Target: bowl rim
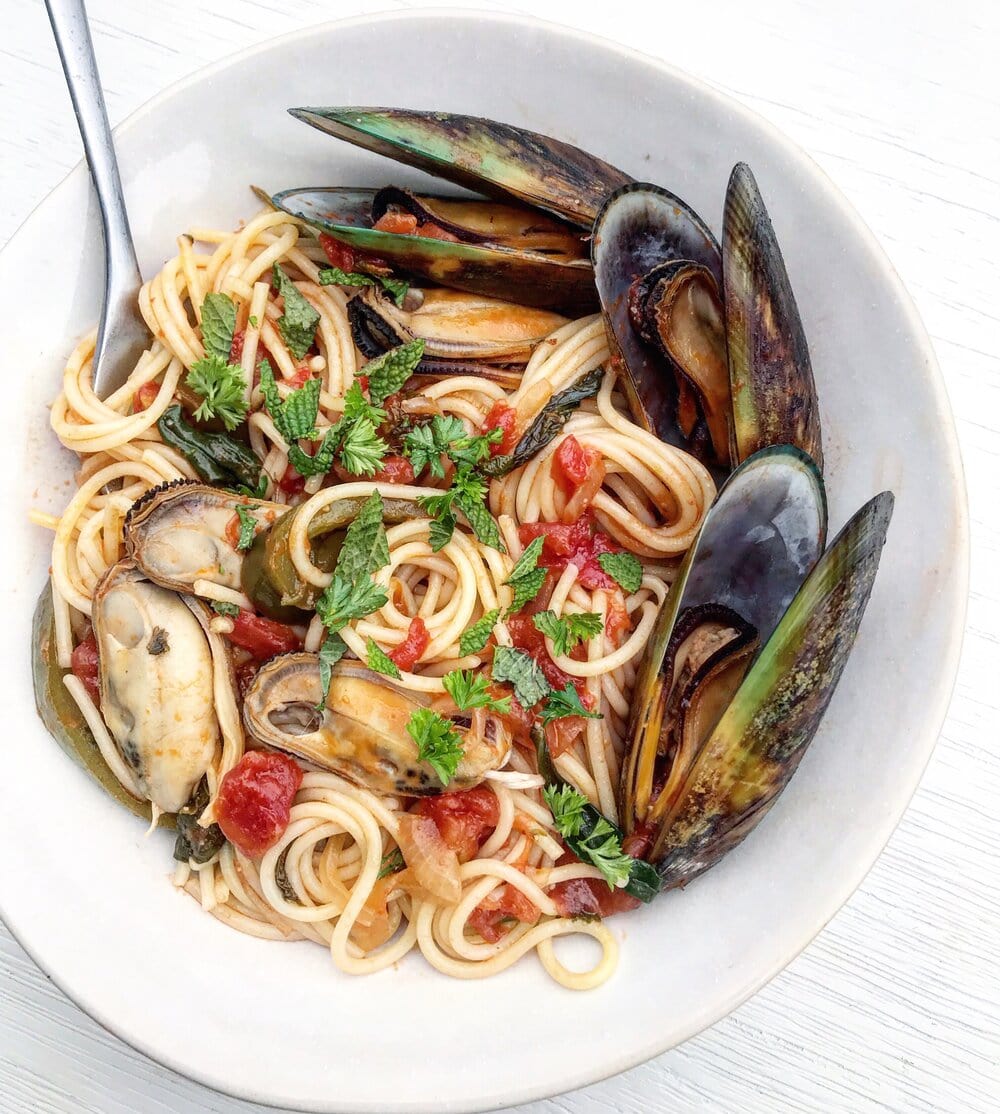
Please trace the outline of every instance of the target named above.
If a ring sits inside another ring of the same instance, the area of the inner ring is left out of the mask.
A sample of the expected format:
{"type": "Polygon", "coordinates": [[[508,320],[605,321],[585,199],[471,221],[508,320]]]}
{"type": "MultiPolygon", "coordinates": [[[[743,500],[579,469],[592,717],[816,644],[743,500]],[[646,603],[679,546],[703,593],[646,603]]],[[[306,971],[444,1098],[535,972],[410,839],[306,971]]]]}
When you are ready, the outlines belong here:
{"type": "MultiPolygon", "coordinates": [[[[936,690],[928,695],[920,761],[911,766],[912,783],[870,839],[871,857],[846,878],[802,932],[787,957],[771,965],[725,1004],[723,1013],[693,1017],[680,1040],[653,1040],[592,1067],[567,1065],[558,1092],[545,1083],[515,1085],[498,1106],[495,1097],[470,1106],[445,1102],[439,1109],[472,1112],[499,1109],[552,1097],[606,1080],[680,1046],[735,1011],[801,955],[853,895],[878,860],[911,803],[939,739],[957,680],[968,606],[970,558],[968,492],[953,411],[932,341],[898,272],[871,229],[826,172],[803,147],[740,100],[668,61],[597,34],[527,14],[462,8],[429,7],[375,12],[310,24],[237,50],[174,81],[137,107],[113,129],[115,139],[141,125],[146,117],[187,87],[272,50],[284,48],[306,38],[351,27],[413,21],[463,21],[469,24],[500,24],[548,32],[617,54],[625,65],[639,62],[668,75],[711,103],[750,124],[784,152],[807,166],[822,189],[823,204],[837,208],[890,285],[926,362],[924,377],[934,395],[934,409],[947,455],[955,504],[955,567],[951,570],[958,601],[942,649],[942,668],[936,690]]],[[[340,1111],[341,1106],[302,1106],[294,1099],[280,1101],[189,1066],[118,1029],[99,1006],[77,998],[58,973],[48,968],[21,933],[3,904],[0,891],[0,920],[40,970],[84,1013],[106,1031],[153,1062],[218,1093],[275,1109],[340,1111]]],[[[38,210],[87,176],[87,161],[83,158],[30,210],[0,250],[1,254],[22,237],[38,210]]],[[[385,1111],[412,1110],[412,1106],[384,1106],[385,1111]]]]}

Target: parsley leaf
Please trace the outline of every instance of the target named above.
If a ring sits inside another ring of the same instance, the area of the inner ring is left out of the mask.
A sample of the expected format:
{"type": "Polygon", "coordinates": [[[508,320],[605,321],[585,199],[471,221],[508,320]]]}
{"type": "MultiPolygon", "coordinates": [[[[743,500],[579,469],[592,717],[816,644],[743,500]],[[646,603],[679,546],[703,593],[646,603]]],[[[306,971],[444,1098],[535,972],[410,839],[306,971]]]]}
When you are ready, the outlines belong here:
{"type": "Polygon", "coordinates": [[[598,719],[604,718],[601,713],[588,711],[582,704],[576,687],[570,682],[563,689],[550,692],[542,708],[541,715],[542,720],[545,725],[556,719],[572,716],[581,716],[585,718],[598,719]]]}
{"type": "Polygon", "coordinates": [[[467,466],[462,466],[456,472],[451,488],[435,496],[422,497],[417,501],[432,520],[430,531],[430,544],[435,553],[450,540],[456,524],[454,508],[460,509],[467,519],[476,537],[482,542],[502,552],[503,548],[497,525],[485,504],[487,490],[486,481],[467,466]]]}
{"type": "Polygon", "coordinates": [[[463,657],[478,653],[484,649],[493,629],[499,618],[499,609],[492,609],[485,614],[475,623],[464,631],[459,640],[460,652],[463,657]]]}
{"type": "Polygon", "coordinates": [[[380,407],[374,405],[365,398],[359,382],[355,381],[349,387],[344,397],[344,408],[343,417],[345,421],[350,422],[362,418],[368,419],[377,428],[386,418],[386,411],[380,407]]]}
{"type": "Polygon", "coordinates": [[[216,356],[228,363],[232,346],[236,323],[236,308],[234,303],[226,294],[213,292],[205,297],[201,309],[201,323],[203,344],[207,355],[216,356]]]}
{"type": "Polygon", "coordinates": [[[351,582],[370,576],[389,563],[389,551],[383,519],[383,502],[379,491],[374,491],[364,503],[347,529],[337,562],[336,571],[344,580],[351,582]]]}
{"type": "Polygon", "coordinates": [[[371,580],[350,582],[341,573],[335,572],[332,580],[316,602],[316,612],[329,632],[336,633],[353,620],[364,617],[384,606],[388,598],[382,586],[371,580]]]}
{"type": "Polygon", "coordinates": [[[630,594],[636,592],[640,587],[643,574],[643,568],[639,560],[632,554],[625,552],[615,552],[598,554],[598,562],[603,571],[619,584],[625,592],[630,594]]]}
{"type": "Polygon", "coordinates": [[[366,643],[366,657],[368,667],[375,672],[397,679],[401,677],[400,670],[394,661],[378,645],[370,636],[366,643]]]}
{"type": "Polygon", "coordinates": [[[537,537],[529,544],[513,567],[505,583],[513,587],[513,598],[508,613],[515,613],[536,597],[544,582],[547,572],[545,568],[536,567],[545,541],[542,537],[537,537]]]}
{"type": "Polygon", "coordinates": [[[374,426],[368,418],[362,418],[348,425],[340,446],[341,463],[346,470],[356,475],[374,475],[389,449],[388,444],[378,435],[374,426]]]}
{"type": "Polygon", "coordinates": [[[242,370],[239,366],[230,364],[223,357],[213,354],[194,362],[186,377],[186,384],[203,399],[193,415],[198,421],[206,421],[216,417],[221,419],[227,430],[235,429],[245,418],[247,413],[247,402],[245,397],[246,381],[242,370]]]}
{"type": "Polygon", "coordinates": [[[557,787],[549,785],[543,789],[543,795],[553,815],[555,827],[564,838],[573,841],[573,851],[582,859],[589,862],[599,870],[611,889],[625,887],[630,881],[634,860],[622,850],[621,837],[614,827],[601,815],[590,825],[588,816],[590,805],[586,797],[568,784],[557,787]]]}
{"type": "Polygon", "coordinates": [[[509,713],[511,709],[511,700],[509,696],[495,698],[489,691],[489,679],[483,674],[467,670],[455,670],[445,675],[442,679],[445,688],[460,710],[467,710],[477,708],[485,708],[502,713],[509,713]]]}
{"type": "Polygon", "coordinates": [[[258,521],[252,512],[259,508],[255,505],[236,504],[236,511],[239,521],[239,535],[236,547],[240,551],[250,549],[255,537],[258,525],[258,521]]]}
{"type": "Polygon", "coordinates": [[[548,610],[534,615],[532,620],[535,628],[552,640],[554,650],[557,656],[566,655],[581,642],[591,639],[602,631],[603,623],[600,615],[596,613],[566,614],[561,617],[556,616],[555,612],[548,610]]]}
{"type": "Polygon", "coordinates": [[[400,872],[405,868],[405,861],[401,849],[397,847],[392,850],[383,856],[377,876],[377,880],[380,880],[386,876],[400,872]]]}
{"type": "Polygon", "coordinates": [[[276,262],[273,269],[273,280],[278,292],[284,299],[284,312],[278,321],[278,329],[294,359],[302,359],[312,345],[320,315],[300,292],[276,262]]]}
{"type": "Polygon", "coordinates": [[[497,681],[506,681],[513,685],[516,700],[528,710],[549,693],[551,689],[540,668],[525,652],[511,647],[499,646],[494,651],[492,667],[492,678],[497,681]]]}
{"type": "Polygon", "coordinates": [[[419,708],[411,714],[407,727],[408,732],[417,744],[419,761],[428,763],[434,769],[443,785],[447,786],[454,775],[463,756],[462,738],[451,722],[428,708],[419,708]]]}
{"type": "Polygon", "coordinates": [[[369,397],[374,405],[381,405],[387,397],[399,391],[413,373],[423,354],[425,343],[423,339],[416,339],[386,352],[372,360],[364,367],[363,374],[369,379],[369,397]]]}
{"type": "Polygon", "coordinates": [[[216,613],[223,616],[232,617],[238,615],[240,611],[239,605],[231,602],[218,600],[212,600],[210,604],[216,613]]]}
{"type": "Polygon", "coordinates": [[[330,632],[318,650],[319,667],[322,696],[317,706],[320,711],[326,703],[332,678],[332,669],[346,654],[348,647],[339,634],[330,632]]]}
{"type": "Polygon", "coordinates": [[[401,307],[409,288],[409,283],[402,279],[380,276],[373,276],[357,272],[346,272],[337,267],[328,267],[319,272],[319,281],[321,285],[334,285],[356,287],[381,285],[393,298],[397,307],[401,307]]]}
{"type": "Polygon", "coordinates": [[[404,436],[404,450],[411,462],[416,474],[428,466],[432,476],[443,478],[446,472],[441,457],[446,452],[453,441],[466,436],[465,427],[459,419],[453,416],[435,415],[430,422],[416,427],[404,436]]]}
{"type": "Polygon", "coordinates": [[[267,409],[283,439],[290,445],[299,439],[314,438],[318,435],[316,423],[321,385],[319,379],[310,379],[300,388],[293,391],[282,401],[269,361],[263,360],[260,367],[260,387],[267,409]]]}

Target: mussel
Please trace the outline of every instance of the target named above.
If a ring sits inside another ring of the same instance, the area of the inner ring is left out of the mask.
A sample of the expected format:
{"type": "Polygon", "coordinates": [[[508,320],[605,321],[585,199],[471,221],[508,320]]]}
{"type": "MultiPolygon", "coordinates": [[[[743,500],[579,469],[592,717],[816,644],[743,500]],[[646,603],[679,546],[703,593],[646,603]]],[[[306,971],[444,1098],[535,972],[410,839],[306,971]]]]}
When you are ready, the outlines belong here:
{"type": "Polygon", "coordinates": [[[718,496],[682,566],[656,626],[636,686],[628,751],[620,785],[621,813],[626,831],[642,833],[648,844],[647,858],[656,865],[667,887],[684,884],[715,863],[752,831],[788,782],[819,725],[853,645],[872,586],[894,503],[889,491],[876,496],[853,517],[825,554],[826,505],[819,471],[807,455],[788,445],[758,451],[735,471],[718,496]]]}
{"type": "Polygon", "coordinates": [[[390,187],[379,191],[305,189],[285,190],[270,199],[272,204],[316,226],[365,255],[390,262],[406,272],[451,288],[514,300],[522,304],[584,312],[596,306],[591,266],[579,228],[588,233],[603,198],[632,179],[607,163],[571,145],[512,125],[464,115],[377,108],[292,108],[294,116],[334,136],[458,184],[490,198],[441,198],[390,187]],[[389,214],[394,216],[388,231],[372,227],[389,214]]]}
{"type": "Polygon", "coordinates": [[[212,760],[221,735],[214,707],[212,655],[206,632],[211,612],[197,600],[171,592],[149,581],[133,562],[125,560],[110,568],[96,588],[93,605],[93,625],[99,653],[101,713],[121,755],[146,798],[163,812],[176,813],[188,802],[212,760]]]}
{"type": "MultiPolygon", "coordinates": [[[[244,721],[248,732],[261,743],[333,772],[378,793],[407,796],[422,796],[440,793],[444,787],[431,765],[420,761],[417,746],[406,728],[412,713],[430,702],[426,696],[403,689],[356,663],[342,662],[334,668],[329,692],[323,704],[318,657],[307,653],[294,653],[270,660],[257,674],[244,700],[244,721]]],[[[502,767],[507,758],[511,742],[509,733],[498,717],[488,716],[481,734],[465,730],[465,753],[448,788],[463,789],[479,783],[488,771],[502,767]]]]}

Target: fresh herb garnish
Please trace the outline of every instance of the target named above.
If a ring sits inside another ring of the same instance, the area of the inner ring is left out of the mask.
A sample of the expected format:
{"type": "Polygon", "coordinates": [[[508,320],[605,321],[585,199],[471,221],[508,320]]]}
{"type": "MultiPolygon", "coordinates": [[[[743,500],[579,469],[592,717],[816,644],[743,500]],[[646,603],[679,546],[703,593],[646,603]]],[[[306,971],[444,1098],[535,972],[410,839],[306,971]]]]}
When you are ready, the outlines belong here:
{"type": "Polygon", "coordinates": [[[509,683],[513,686],[516,699],[524,708],[529,709],[549,693],[551,689],[540,668],[527,653],[512,647],[499,646],[495,648],[491,672],[494,680],[509,683]]]}
{"type": "Polygon", "coordinates": [[[614,552],[598,554],[598,562],[602,570],[620,585],[625,592],[630,594],[636,592],[642,584],[643,568],[639,560],[632,554],[625,552],[614,552]]]}
{"type": "Polygon", "coordinates": [[[373,404],[380,406],[389,396],[398,392],[413,373],[421,359],[424,351],[425,343],[423,339],[416,339],[386,352],[370,361],[363,370],[362,374],[368,377],[368,393],[373,404]]]}
{"type": "Polygon", "coordinates": [[[250,315],[248,319],[248,324],[253,328],[257,328],[259,323],[256,315],[250,315]]]}
{"type": "Polygon", "coordinates": [[[454,775],[463,756],[462,738],[451,722],[428,708],[420,708],[413,712],[407,725],[407,730],[418,746],[418,756],[420,761],[428,763],[434,769],[443,785],[447,786],[454,775]]]}
{"type": "Polygon", "coordinates": [[[279,433],[289,446],[300,439],[313,439],[319,435],[316,426],[321,385],[319,379],[309,379],[301,387],[294,390],[282,401],[270,363],[264,359],[260,366],[260,388],[268,411],[279,433]]]}
{"type": "Polygon", "coordinates": [[[217,614],[228,617],[233,617],[239,614],[240,610],[238,605],[231,602],[219,600],[212,600],[210,603],[212,608],[217,614]]]}
{"type": "Polygon", "coordinates": [[[543,790],[543,795],[552,813],[555,826],[563,838],[573,841],[573,852],[599,870],[611,888],[624,888],[630,881],[634,860],[623,851],[619,832],[602,816],[590,824],[588,812],[592,807],[586,797],[569,784],[558,786],[548,785],[543,790]]]}
{"type": "Polygon", "coordinates": [[[508,613],[514,614],[536,597],[545,580],[548,570],[537,565],[545,541],[541,536],[531,541],[513,567],[505,583],[513,588],[513,598],[508,613]]]}
{"type": "Polygon", "coordinates": [[[347,426],[340,443],[339,452],[342,465],[349,472],[355,475],[375,475],[389,448],[386,442],[378,435],[374,426],[368,419],[360,419],[347,426]]]}
{"type": "Polygon", "coordinates": [[[560,617],[549,609],[533,616],[532,621],[537,630],[551,639],[556,656],[566,655],[581,642],[589,640],[601,632],[603,628],[602,617],[596,613],[565,614],[560,617]]]}
{"type": "Polygon", "coordinates": [[[193,415],[198,421],[207,421],[216,418],[220,419],[227,430],[234,430],[245,418],[247,413],[246,382],[242,369],[214,353],[194,362],[186,377],[186,384],[203,398],[193,415]]]}
{"type": "Polygon", "coordinates": [[[399,668],[389,655],[384,652],[370,636],[366,643],[366,657],[368,667],[375,672],[397,679],[401,677],[399,668]]]}
{"type": "Polygon", "coordinates": [[[468,465],[461,465],[456,471],[450,489],[434,496],[422,497],[417,501],[432,520],[430,528],[430,544],[435,553],[450,541],[457,521],[455,510],[460,510],[464,514],[477,538],[485,544],[503,552],[503,546],[496,523],[485,504],[488,489],[486,481],[468,465]]]}
{"type": "Polygon", "coordinates": [[[542,707],[541,716],[543,724],[547,725],[554,720],[572,716],[580,716],[585,718],[598,719],[604,718],[601,713],[588,711],[583,705],[576,687],[570,682],[561,690],[554,690],[549,693],[542,707]]]}
{"type": "Polygon", "coordinates": [[[293,358],[302,359],[312,345],[320,315],[298,290],[292,281],[276,262],[273,269],[273,281],[277,291],[284,298],[284,311],[278,322],[278,329],[293,358]]]}
{"type": "Polygon", "coordinates": [[[233,300],[223,293],[212,292],[206,295],[201,307],[201,323],[203,344],[207,355],[215,356],[228,363],[235,333],[236,319],[236,308],[233,300]]]}
{"type": "Polygon", "coordinates": [[[459,641],[460,652],[463,657],[478,653],[485,648],[500,615],[499,609],[491,609],[476,622],[463,632],[459,641]]]}
{"type": "Polygon", "coordinates": [[[340,630],[353,620],[364,617],[384,606],[388,598],[382,586],[370,580],[350,582],[335,572],[332,580],[316,602],[316,611],[327,630],[333,633],[340,630]]]}
{"type": "Polygon", "coordinates": [[[343,579],[351,582],[369,577],[389,563],[389,549],[383,519],[383,501],[380,492],[374,491],[365,501],[346,531],[335,570],[343,579]]]}
{"type": "Polygon", "coordinates": [[[236,511],[239,521],[239,534],[236,548],[241,551],[249,549],[253,543],[258,525],[258,521],[252,512],[259,508],[254,505],[236,504],[236,511]]]}
{"type": "Polygon", "coordinates": [[[319,649],[318,654],[319,667],[322,695],[317,707],[320,711],[325,705],[332,679],[332,669],[343,657],[346,653],[348,648],[341,636],[337,633],[329,633],[319,649]]]}
{"type": "Polygon", "coordinates": [[[446,475],[441,456],[446,456],[456,464],[474,467],[489,457],[490,445],[502,439],[502,430],[495,429],[481,435],[468,435],[462,421],[451,415],[436,415],[428,422],[416,427],[404,437],[404,450],[417,474],[427,467],[433,477],[442,478],[446,475]]]}
{"type": "Polygon", "coordinates": [[[506,714],[511,712],[511,698],[507,696],[499,698],[494,697],[489,691],[489,679],[483,674],[467,670],[455,670],[445,675],[442,680],[446,690],[460,710],[483,708],[506,714]]]}
{"type": "Polygon", "coordinates": [[[397,846],[383,856],[377,876],[377,881],[385,877],[402,871],[405,867],[405,861],[401,849],[397,846]]]}
{"type": "Polygon", "coordinates": [[[346,272],[336,266],[320,270],[319,281],[321,285],[334,285],[356,287],[381,285],[393,298],[397,307],[402,307],[406,295],[409,289],[409,284],[406,280],[380,276],[372,276],[356,272],[346,272]]]}

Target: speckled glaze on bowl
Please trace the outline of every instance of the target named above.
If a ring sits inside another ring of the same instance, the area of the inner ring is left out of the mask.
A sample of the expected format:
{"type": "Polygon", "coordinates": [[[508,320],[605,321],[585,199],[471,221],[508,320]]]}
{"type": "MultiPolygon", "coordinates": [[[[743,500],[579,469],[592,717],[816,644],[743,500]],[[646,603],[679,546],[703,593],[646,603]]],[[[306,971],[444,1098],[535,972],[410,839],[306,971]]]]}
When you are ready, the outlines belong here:
{"type": "Polygon", "coordinates": [[[855,213],[804,153],[736,103],[654,60],[564,29],[513,17],[451,12],[392,15],[307,29],[203,71],[151,101],[117,131],[124,181],[144,274],[153,273],[189,225],[229,227],[256,208],[246,184],[419,182],[421,176],[322,136],[285,115],[287,105],[361,103],[448,109],[500,118],[578,143],[637,176],[660,182],[687,199],[718,232],[726,180],[736,159],[752,164],[774,219],[811,346],[823,417],[832,530],[872,493],[889,486],[897,495],[895,518],[860,639],[823,726],[786,794],[753,836],[706,877],[636,913],[609,922],[622,940],[621,967],[608,985],[576,996],[552,984],[531,957],[488,983],[446,980],[417,957],[363,980],[338,973],[320,947],[259,942],[227,930],[169,885],[170,843],[164,834],[144,840],[141,823],[106,799],[48,738],[34,714],[28,660],[31,608],[48,566],[49,537],[23,520],[28,504],[58,510],[69,497],[72,459],[56,448],[45,410],[72,342],[98,319],[101,275],[97,212],[80,166],[38,207],[0,256],[0,295],[20,308],[5,327],[6,404],[0,417],[3,470],[16,486],[18,512],[8,524],[6,620],[2,628],[5,780],[19,788],[0,809],[0,913],[20,941],[60,986],[98,1021],[158,1061],[218,1089],[261,1102],[321,1111],[482,1110],[540,1097],[595,1081],[670,1048],[725,1015],[788,963],[842,905],[875,860],[908,803],[936,739],[953,683],[965,610],[967,559],[964,487],[950,412],[928,340],[893,270],[855,213]],[[655,150],[630,126],[637,106],[658,124],[655,150]],[[434,43],[441,65],[428,67],[414,40],[434,43]]]}

